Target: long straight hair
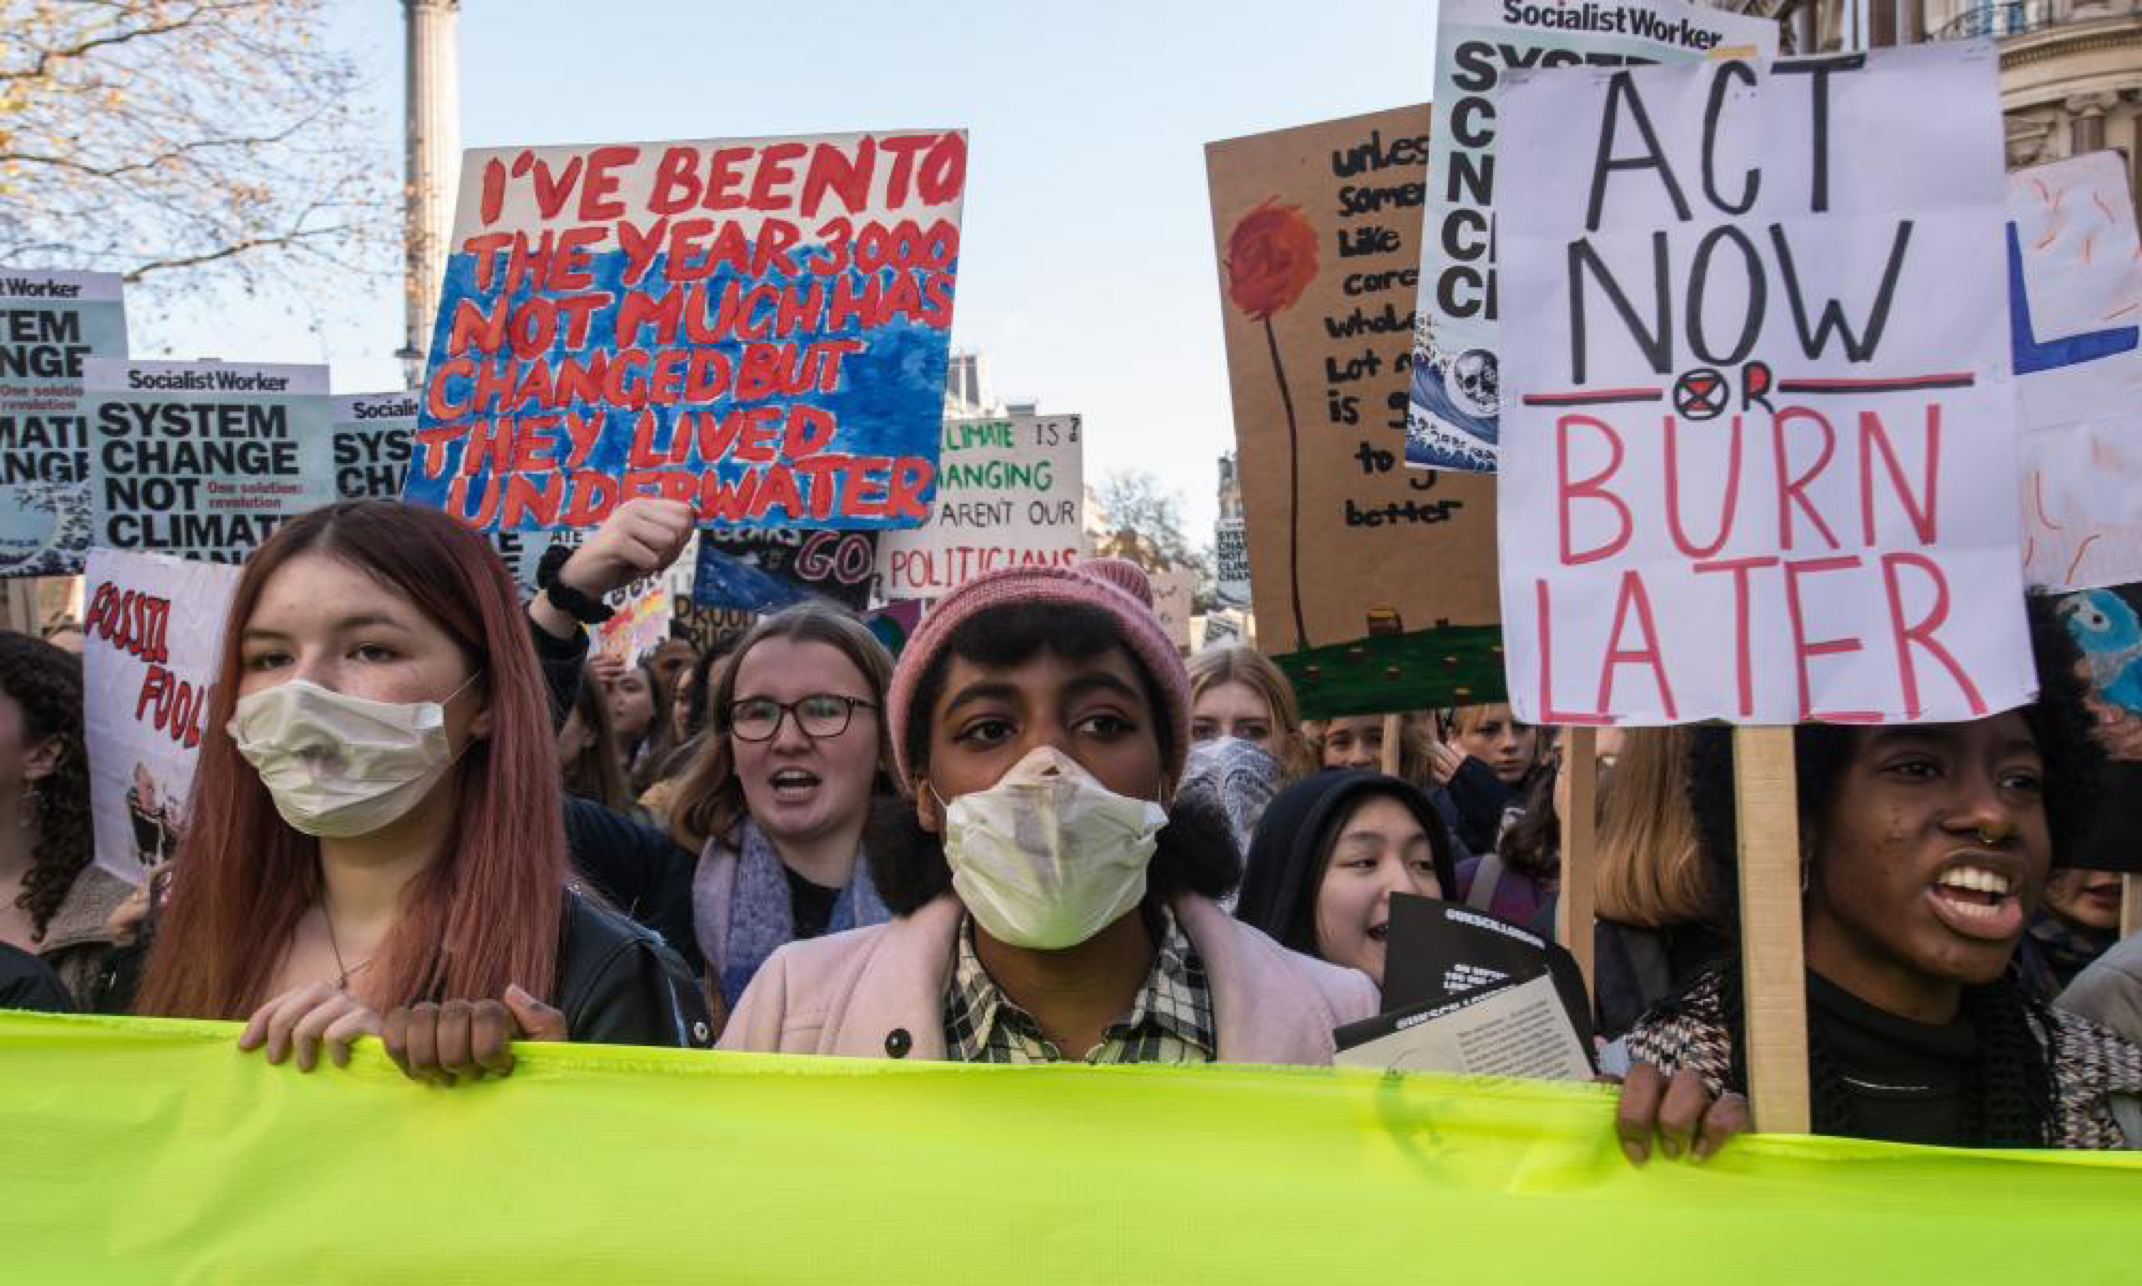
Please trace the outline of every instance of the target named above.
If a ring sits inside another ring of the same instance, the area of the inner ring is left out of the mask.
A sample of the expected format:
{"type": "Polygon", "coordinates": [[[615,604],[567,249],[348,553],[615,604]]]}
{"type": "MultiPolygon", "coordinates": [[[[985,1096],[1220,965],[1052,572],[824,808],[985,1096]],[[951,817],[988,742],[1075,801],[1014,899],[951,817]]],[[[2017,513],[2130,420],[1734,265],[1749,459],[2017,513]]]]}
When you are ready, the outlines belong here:
{"type": "Polygon", "coordinates": [[[561,768],[564,791],[596,802],[614,811],[630,812],[636,799],[617,749],[606,696],[599,682],[590,673],[583,672],[569,717],[578,716],[582,730],[589,734],[586,746],[561,768]]]}
{"type": "Polygon", "coordinates": [[[1628,729],[1614,767],[1612,788],[1601,792],[1596,855],[1596,908],[1602,919],[1651,929],[1704,921],[1710,906],[1706,870],[1686,792],[1686,761],[1691,739],[1686,727],[1628,729]]]}
{"type": "Polygon", "coordinates": [[[468,745],[454,771],[460,796],[440,856],[405,888],[399,918],[379,956],[383,993],[393,1005],[438,998],[497,998],[512,983],[548,1000],[553,986],[567,869],[555,746],[544,685],[513,584],[501,560],[480,537],[443,513],[385,501],[357,501],[316,510],[282,527],[249,558],[232,601],[176,869],[177,890],[155,937],[136,1011],[152,1015],[239,1019],[261,1003],[300,920],[322,890],[318,841],[283,822],[257,772],[241,758],[228,732],[241,676],[240,637],[267,581],[294,557],[312,552],[342,559],[407,599],[460,646],[492,715],[491,735],[468,745]]]}

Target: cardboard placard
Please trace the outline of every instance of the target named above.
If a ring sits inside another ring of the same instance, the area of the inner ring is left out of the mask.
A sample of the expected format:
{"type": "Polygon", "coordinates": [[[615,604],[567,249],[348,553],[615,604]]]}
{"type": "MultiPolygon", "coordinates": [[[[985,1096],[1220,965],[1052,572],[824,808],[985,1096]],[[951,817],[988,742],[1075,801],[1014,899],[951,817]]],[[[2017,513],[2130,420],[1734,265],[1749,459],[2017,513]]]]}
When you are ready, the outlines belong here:
{"type": "Polygon", "coordinates": [[[1526,722],[1663,724],[1717,718],[1743,723],[1947,721],[1975,718],[2028,701],[2036,686],[2024,612],[2015,503],[2016,439],[2001,248],[2005,214],[1995,53],[1985,46],[1946,42],[1835,60],[1566,71],[1510,79],[1499,98],[1505,361],[1500,543],[1510,698],[1526,722]]]}
{"type": "Polygon", "coordinates": [[[57,272],[0,268],[0,577],[64,575],[80,573],[90,541],[92,451],[84,408],[84,363],[91,358],[123,359],[128,351],[121,282],[117,274],[57,272]]]}
{"type": "Polygon", "coordinates": [[[943,427],[936,501],[926,524],[906,531],[886,533],[878,544],[879,593],[887,600],[936,599],[982,572],[1008,566],[1073,566],[1085,554],[1083,427],[1078,415],[1018,416],[948,421],[943,427]]]}
{"type": "Polygon", "coordinates": [[[2022,477],[2025,581],[2037,593],[2096,588],[2142,580],[2142,255],[2126,159],[2116,152],[2099,152],[2011,173],[2008,179],[2008,261],[2013,358],[2024,424],[2022,477]]]}
{"type": "Polygon", "coordinates": [[[157,552],[217,562],[241,562],[284,521],[334,501],[336,487],[327,367],[93,360],[85,363],[86,407],[95,457],[92,492],[93,542],[100,547],[157,552]]]}
{"type": "Polygon", "coordinates": [[[337,494],[340,499],[397,499],[403,494],[410,453],[410,436],[416,424],[418,392],[403,391],[334,397],[332,415],[333,456],[337,494]]]}
{"type": "Polygon", "coordinates": [[[692,503],[707,524],[868,528],[912,526],[929,513],[947,359],[967,154],[963,131],[933,131],[470,151],[465,153],[454,230],[406,495],[490,531],[593,527],[622,500],[653,493],[692,503]]]}
{"type": "Polygon", "coordinates": [[[1206,154],[1259,644],[1286,661],[1310,717],[1492,698],[1500,686],[1494,558],[1494,479],[1405,469],[1402,454],[1428,143],[1428,107],[1423,105],[1209,144],[1206,154]]]}
{"type": "Polygon", "coordinates": [[[1679,0],[1610,0],[1573,6],[1514,0],[1440,0],[1437,9],[1437,52],[1430,171],[1407,426],[1406,462],[1418,468],[1495,469],[1502,396],[1496,247],[1497,89],[1507,73],[1529,68],[1694,62],[1735,47],[1760,58],[1777,55],[1778,22],[1679,0]]]}
{"type": "Polygon", "coordinates": [[[164,556],[97,549],[87,559],[84,627],[85,732],[91,778],[91,803],[96,863],[115,874],[139,883],[150,867],[172,856],[187,812],[187,801],[218,663],[225,619],[240,573],[237,567],[164,556]]]}

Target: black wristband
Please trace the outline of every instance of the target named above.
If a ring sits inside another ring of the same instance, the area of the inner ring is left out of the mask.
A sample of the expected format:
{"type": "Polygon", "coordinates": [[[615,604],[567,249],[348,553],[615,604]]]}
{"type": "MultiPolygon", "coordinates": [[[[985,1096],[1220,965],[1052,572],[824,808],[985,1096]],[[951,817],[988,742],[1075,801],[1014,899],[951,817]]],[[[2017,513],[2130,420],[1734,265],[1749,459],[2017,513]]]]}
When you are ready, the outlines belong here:
{"type": "Polygon", "coordinates": [[[613,608],[558,579],[561,571],[574,552],[574,548],[563,544],[553,544],[543,554],[536,571],[536,585],[557,609],[584,625],[600,625],[616,614],[613,608]]]}

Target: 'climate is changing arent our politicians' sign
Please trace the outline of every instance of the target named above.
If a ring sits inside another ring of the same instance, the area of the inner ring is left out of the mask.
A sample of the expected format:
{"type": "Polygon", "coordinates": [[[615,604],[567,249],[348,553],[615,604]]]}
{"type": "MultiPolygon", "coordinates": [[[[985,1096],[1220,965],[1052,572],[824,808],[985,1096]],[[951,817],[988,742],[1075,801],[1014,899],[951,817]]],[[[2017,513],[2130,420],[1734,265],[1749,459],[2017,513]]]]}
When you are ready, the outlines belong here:
{"type": "Polygon", "coordinates": [[[1941,44],[1794,63],[1739,61],[1628,70],[1571,69],[1511,79],[1499,103],[1504,174],[1497,190],[1507,341],[1499,545],[1509,693],[1523,719],[1552,723],[1942,721],[1974,718],[2027,701],[2035,687],[2023,607],[2016,500],[2017,438],[2006,301],[2005,200],[1995,52],[1986,44],[1941,44]]]}
{"type": "Polygon", "coordinates": [[[968,143],[960,130],[486,150],[465,153],[454,233],[404,496],[491,531],[587,529],[633,495],[658,495],[691,503],[704,523],[736,527],[894,528],[918,524],[930,513],[957,263],[968,143]]]}

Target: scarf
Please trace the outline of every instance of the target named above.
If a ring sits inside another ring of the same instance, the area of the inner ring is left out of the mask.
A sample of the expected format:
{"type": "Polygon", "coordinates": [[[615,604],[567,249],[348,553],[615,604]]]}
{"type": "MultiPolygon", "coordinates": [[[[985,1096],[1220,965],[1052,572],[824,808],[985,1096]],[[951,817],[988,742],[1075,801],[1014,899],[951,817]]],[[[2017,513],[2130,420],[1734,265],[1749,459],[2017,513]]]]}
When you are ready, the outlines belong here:
{"type": "Polygon", "coordinates": [[[2118,931],[2089,928],[2069,921],[2055,912],[2042,909],[2028,926],[2028,933],[2034,941],[2051,976],[2051,991],[2042,998],[2049,1001],[2118,940],[2118,931]]]}
{"type": "MultiPolygon", "coordinates": [[[[718,980],[725,1003],[733,1009],[756,972],[777,948],[795,939],[789,881],[779,856],[763,833],[748,818],[742,822],[732,890],[727,907],[695,906],[695,921],[711,925],[726,916],[727,933],[720,943],[719,959],[713,950],[707,950],[709,967],[718,980]]],[[[853,876],[837,898],[826,930],[828,934],[887,921],[890,915],[869,877],[867,857],[859,846],[853,876]]]]}

